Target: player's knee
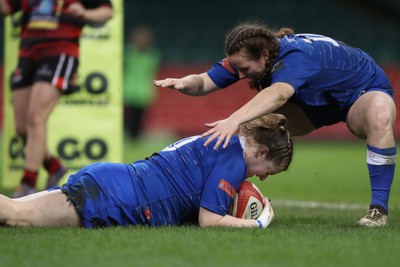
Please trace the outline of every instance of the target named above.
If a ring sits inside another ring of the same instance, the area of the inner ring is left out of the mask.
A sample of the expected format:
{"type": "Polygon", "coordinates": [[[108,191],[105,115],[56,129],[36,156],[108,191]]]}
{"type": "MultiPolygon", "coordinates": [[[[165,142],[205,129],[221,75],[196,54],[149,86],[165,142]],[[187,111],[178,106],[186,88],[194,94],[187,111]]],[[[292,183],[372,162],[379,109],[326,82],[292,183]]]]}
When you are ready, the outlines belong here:
{"type": "Polygon", "coordinates": [[[368,124],[371,131],[385,133],[393,130],[393,127],[394,119],[391,112],[388,110],[383,108],[381,111],[374,114],[372,120],[371,118],[368,124]]]}
{"type": "Polygon", "coordinates": [[[29,118],[28,116],[27,127],[29,129],[34,129],[42,125],[43,120],[39,114],[32,113],[34,114],[30,114],[29,118]]]}

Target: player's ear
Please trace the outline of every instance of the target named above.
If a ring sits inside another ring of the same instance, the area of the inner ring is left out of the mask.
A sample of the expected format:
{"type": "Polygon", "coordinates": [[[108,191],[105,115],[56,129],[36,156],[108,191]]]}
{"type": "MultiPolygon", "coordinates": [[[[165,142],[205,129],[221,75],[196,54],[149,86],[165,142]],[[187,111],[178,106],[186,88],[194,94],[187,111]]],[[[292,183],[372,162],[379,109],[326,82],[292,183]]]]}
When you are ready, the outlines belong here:
{"type": "Polygon", "coordinates": [[[262,148],[261,146],[257,154],[258,156],[266,158],[266,157],[268,153],[268,148],[264,146],[262,148]]]}
{"type": "Polygon", "coordinates": [[[262,57],[266,59],[267,60],[268,59],[270,54],[268,50],[266,49],[265,48],[262,52],[262,57]]]}

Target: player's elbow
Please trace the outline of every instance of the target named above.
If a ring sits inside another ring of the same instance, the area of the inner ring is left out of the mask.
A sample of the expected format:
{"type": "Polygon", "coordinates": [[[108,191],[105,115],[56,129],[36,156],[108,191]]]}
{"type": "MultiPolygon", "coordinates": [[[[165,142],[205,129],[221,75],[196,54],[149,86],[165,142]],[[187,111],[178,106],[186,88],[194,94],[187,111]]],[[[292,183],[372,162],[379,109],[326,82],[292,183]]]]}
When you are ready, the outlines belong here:
{"type": "Polygon", "coordinates": [[[199,226],[202,228],[210,227],[209,226],[203,219],[202,221],[199,217],[199,226]]]}
{"type": "Polygon", "coordinates": [[[201,207],[200,206],[199,216],[198,223],[199,221],[199,226],[203,228],[207,227],[218,226],[220,221],[222,218],[222,216],[201,207]]]}
{"type": "Polygon", "coordinates": [[[85,17],[87,24],[91,27],[97,28],[102,27],[106,24],[106,22],[112,18],[114,13],[112,8],[107,6],[102,6],[104,7],[99,7],[98,9],[92,10],[88,10],[86,13],[85,17]]]}
{"type": "Polygon", "coordinates": [[[199,225],[201,228],[205,228],[208,227],[213,226],[212,222],[210,220],[209,216],[201,216],[200,214],[198,221],[199,225]]]}
{"type": "Polygon", "coordinates": [[[206,219],[202,218],[204,219],[199,218],[199,226],[202,228],[211,227],[220,226],[220,220],[206,219]]]}
{"type": "Polygon", "coordinates": [[[277,100],[280,101],[285,102],[291,97],[292,97],[295,92],[295,90],[290,84],[281,82],[280,82],[273,84],[276,94],[277,100]]]}
{"type": "Polygon", "coordinates": [[[107,21],[113,18],[114,13],[112,8],[109,8],[105,7],[104,10],[104,21],[107,21]]]}

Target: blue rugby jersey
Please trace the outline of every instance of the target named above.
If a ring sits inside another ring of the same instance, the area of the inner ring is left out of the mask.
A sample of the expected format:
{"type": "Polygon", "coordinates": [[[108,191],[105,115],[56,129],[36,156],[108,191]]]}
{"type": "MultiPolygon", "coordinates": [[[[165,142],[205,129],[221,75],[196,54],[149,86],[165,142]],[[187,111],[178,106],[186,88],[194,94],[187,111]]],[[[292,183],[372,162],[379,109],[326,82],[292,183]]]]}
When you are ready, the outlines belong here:
{"type": "Polygon", "coordinates": [[[190,221],[197,222],[199,209],[200,206],[223,216],[226,214],[234,192],[242,181],[246,179],[246,168],[243,156],[243,150],[236,135],[226,149],[213,150],[213,145],[204,146],[204,139],[194,136],[179,141],[171,145],[144,161],[140,161],[130,165],[130,169],[135,172],[138,180],[134,182],[134,191],[142,210],[150,209],[151,215],[150,223],[155,225],[172,224],[179,224],[190,221]]]}
{"type": "MultiPolygon", "coordinates": [[[[296,34],[277,39],[281,42],[279,54],[273,64],[272,71],[272,83],[283,82],[290,84],[295,90],[295,94],[289,101],[304,107],[323,107],[331,109],[342,110],[346,113],[348,109],[363,92],[373,89],[382,89],[392,96],[393,91],[389,81],[382,69],[376,64],[372,58],[360,49],[350,47],[329,37],[313,34],[296,34]]],[[[224,88],[239,80],[238,72],[224,59],[217,63],[208,71],[208,75],[218,87],[224,88]]],[[[340,114],[326,114],[339,117],[343,121],[346,115],[340,114]]]]}
{"type": "Polygon", "coordinates": [[[62,187],[74,204],[85,226],[89,228],[100,226],[120,225],[122,226],[139,224],[155,226],[164,225],[178,225],[189,222],[197,223],[200,206],[223,216],[227,213],[233,195],[241,182],[247,178],[247,172],[243,155],[243,149],[237,136],[233,136],[227,148],[214,150],[212,144],[204,147],[204,142],[208,137],[202,139],[198,136],[193,136],[179,141],[148,158],[131,164],[99,163],[87,166],[69,178],[67,184],[62,187]]]}

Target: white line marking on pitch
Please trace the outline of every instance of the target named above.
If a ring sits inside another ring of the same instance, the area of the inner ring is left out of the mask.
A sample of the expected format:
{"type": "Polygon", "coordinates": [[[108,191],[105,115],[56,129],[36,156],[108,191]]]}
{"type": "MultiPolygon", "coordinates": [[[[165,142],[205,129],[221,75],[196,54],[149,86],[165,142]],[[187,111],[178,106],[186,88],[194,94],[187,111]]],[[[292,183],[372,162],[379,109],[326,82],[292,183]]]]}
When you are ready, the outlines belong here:
{"type": "Polygon", "coordinates": [[[281,206],[290,207],[311,208],[320,208],[331,209],[348,210],[352,210],[367,209],[370,207],[367,205],[356,204],[340,203],[331,203],[323,202],[305,201],[283,200],[272,200],[271,202],[272,206],[281,206]]]}

